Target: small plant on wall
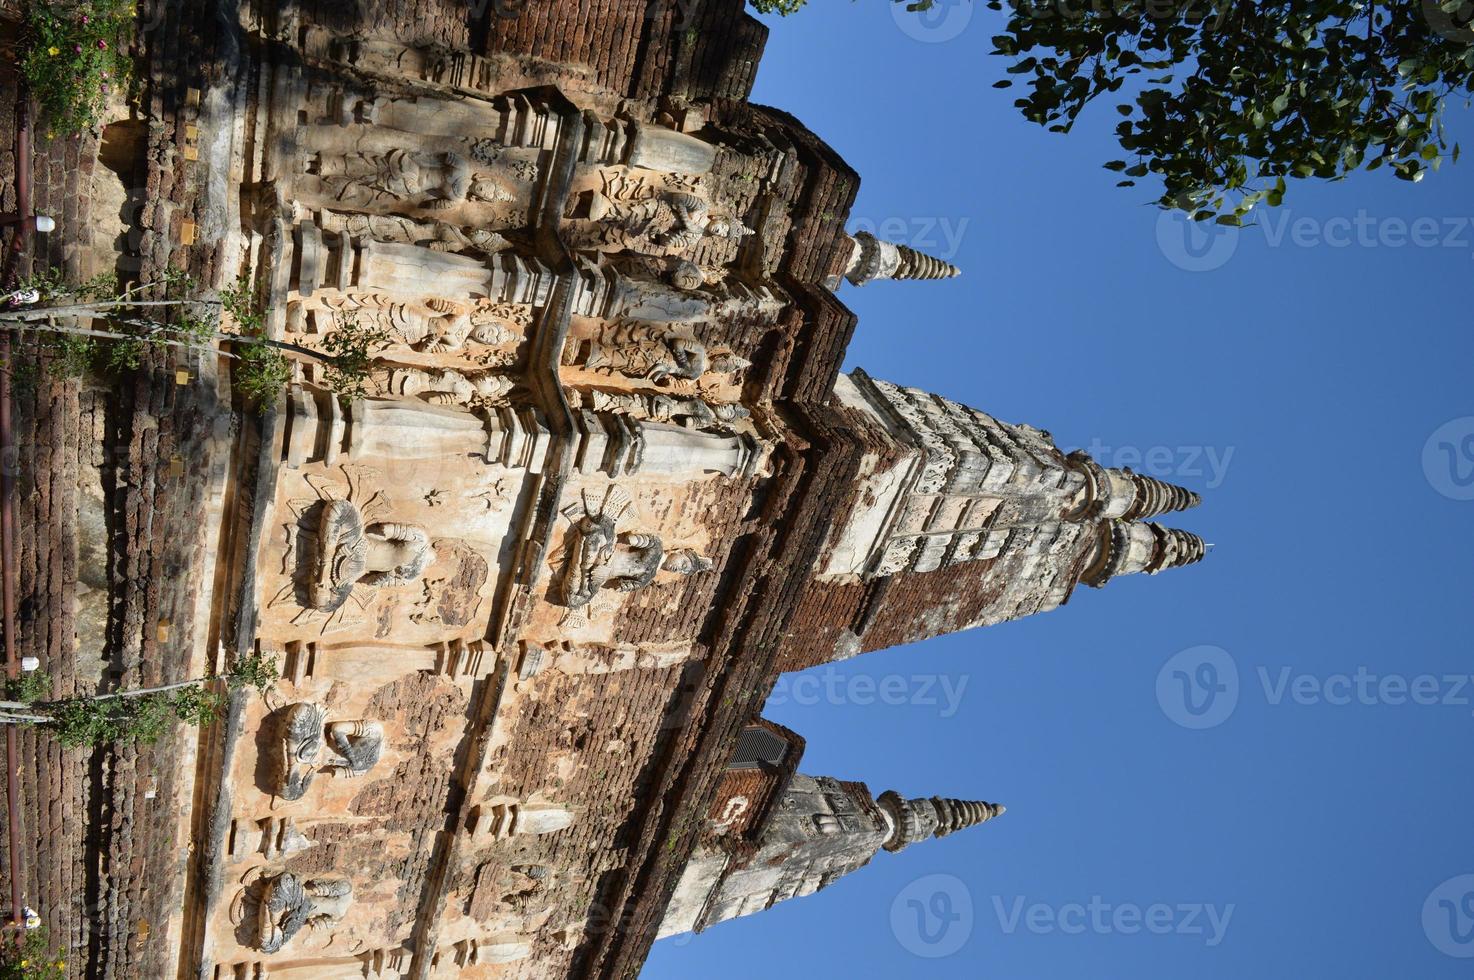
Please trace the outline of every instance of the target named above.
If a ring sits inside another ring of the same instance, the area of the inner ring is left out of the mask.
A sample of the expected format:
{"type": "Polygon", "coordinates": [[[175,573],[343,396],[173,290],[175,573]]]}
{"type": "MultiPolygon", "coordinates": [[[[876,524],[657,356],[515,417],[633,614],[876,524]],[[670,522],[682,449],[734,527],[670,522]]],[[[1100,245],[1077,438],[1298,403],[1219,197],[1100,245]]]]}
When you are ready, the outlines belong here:
{"type": "Polygon", "coordinates": [[[52,950],[47,930],[43,927],[23,931],[13,926],[7,926],[0,944],[0,980],[65,980],[66,961],[62,952],[52,950]]]}
{"type": "MultiPolygon", "coordinates": [[[[79,284],[68,283],[55,271],[47,271],[22,281],[19,289],[0,299],[0,329],[13,332],[19,342],[30,342],[59,376],[115,375],[138,369],[148,349],[215,353],[234,362],[233,382],[249,405],[271,404],[292,379],[291,357],[314,361],[323,367],[323,384],[346,400],[366,395],[375,356],[392,342],[389,333],[349,315],[339,317],[337,329],[323,340],[323,351],[266,337],[266,316],[245,279],[221,291],[219,300],[200,299],[199,284],[179,270],[169,269],[157,280],[121,288],[115,277],[103,275],[79,284]],[[228,314],[233,330],[222,330],[222,312],[228,314]]],[[[0,366],[22,384],[32,380],[22,374],[22,362],[0,366]]]]}
{"type": "Polygon", "coordinates": [[[251,687],[264,697],[279,675],[275,658],[255,654],[238,659],[223,677],[224,689],[206,677],[162,686],[121,691],[100,695],[46,700],[47,679],[44,674],[33,673],[6,684],[6,700],[0,700],[0,724],[36,725],[51,730],[65,748],[124,741],[154,742],[177,722],[199,726],[212,722],[225,706],[226,692],[251,687]]]}
{"type": "Polygon", "coordinates": [[[26,11],[27,41],[21,67],[31,90],[43,110],[50,136],[67,135],[97,126],[110,95],[128,85],[132,66],[126,50],[137,8],[132,0],[31,0],[26,11]]]}

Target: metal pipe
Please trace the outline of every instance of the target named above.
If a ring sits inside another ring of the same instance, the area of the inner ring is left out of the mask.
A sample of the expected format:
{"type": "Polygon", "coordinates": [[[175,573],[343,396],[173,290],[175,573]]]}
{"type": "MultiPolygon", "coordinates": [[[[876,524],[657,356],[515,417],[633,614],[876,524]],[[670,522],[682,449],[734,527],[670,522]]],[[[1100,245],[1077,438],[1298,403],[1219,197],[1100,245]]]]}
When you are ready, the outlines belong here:
{"type": "MultiPolygon", "coordinates": [[[[14,680],[20,677],[20,656],[16,641],[14,562],[14,482],[11,467],[13,441],[11,410],[11,346],[8,332],[0,337],[0,362],[5,367],[0,372],[0,573],[7,680],[14,680]]],[[[12,922],[24,929],[22,874],[19,840],[21,834],[19,756],[16,725],[6,725],[8,849],[12,922]]],[[[28,95],[23,80],[18,93],[16,111],[16,210],[19,215],[31,215],[30,130],[28,95]]],[[[12,233],[12,245],[5,263],[4,280],[7,285],[13,280],[19,256],[28,244],[34,221],[20,221],[12,233]]]]}

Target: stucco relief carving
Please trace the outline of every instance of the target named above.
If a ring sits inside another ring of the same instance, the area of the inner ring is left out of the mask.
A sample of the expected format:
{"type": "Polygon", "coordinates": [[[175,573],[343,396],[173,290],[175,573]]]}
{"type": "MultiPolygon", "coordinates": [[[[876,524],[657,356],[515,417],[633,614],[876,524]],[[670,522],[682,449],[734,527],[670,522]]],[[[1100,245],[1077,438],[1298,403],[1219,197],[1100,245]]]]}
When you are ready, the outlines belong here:
{"type": "Polygon", "coordinates": [[[750,415],[750,410],[736,403],[712,404],[700,398],[625,392],[610,392],[596,389],[588,392],[573,392],[581,404],[586,404],[594,411],[632,416],[654,422],[673,424],[714,431],[724,431],[750,415]]]}
{"type": "Polygon", "coordinates": [[[323,708],[313,703],[301,702],[291,706],[282,712],[273,769],[270,774],[275,794],[285,800],[296,801],[304,796],[317,772],[316,766],[321,752],[323,728],[327,717],[323,708]]]}
{"type": "Polygon", "coordinates": [[[583,234],[579,243],[587,247],[615,247],[639,253],[659,255],[686,252],[710,238],[739,242],[753,232],[731,215],[718,212],[708,201],[694,193],[651,188],[641,184],[630,187],[631,177],[607,178],[603,191],[590,191],[585,205],[588,219],[598,231],[593,235],[583,234]]]}
{"type": "Polygon", "coordinates": [[[415,245],[442,252],[466,252],[485,256],[495,254],[511,246],[509,239],[488,227],[464,226],[437,219],[417,219],[398,214],[342,214],[332,211],[323,211],[318,219],[318,226],[325,232],[342,234],[386,243],[415,245]]]}
{"type": "Polygon", "coordinates": [[[262,952],[271,953],[278,952],[304,928],[312,931],[327,930],[338,924],[346,914],[353,901],[352,883],[345,878],[334,876],[306,878],[284,871],[267,881],[262,888],[257,906],[257,946],[262,952]]]}
{"type": "Polygon", "coordinates": [[[404,586],[417,580],[434,558],[428,534],[418,526],[394,522],[367,524],[360,509],[349,500],[333,500],[324,505],[318,529],[314,563],[308,585],[308,600],[312,607],[330,612],[339,609],[357,587],[372,589],[404,586]]]}
{"type": "Polygon", "coordinates": [[[308,172],[318,177],[323,188],[340,204],[360,208],[395,210],[418,208],[429,210],[446,210],[465,202],[502,203],[514,200],[514,196],[486,172],[473,168],[471,160],[457,152],[424,153],[403,149],[391,149],[382,153],[319,154],[309,164],[308,172]]]}
{"type": "Polygon", "coordinates": [[[471,344],[489,347],[501,347],[519,341],[520,333],[503,311],[434,297],[415,302],[401,301],[389,296],[374,294],[328,295],[321,298],[322,307],[311,307],[299,301],[289,303],[286,328],[292,332],[323,335],[332,331],[342,317],[353,316],[366,325],[381,328],[408,346],[425,353],[444,353],[461,351],[471,344]]]}
{"type": "Polygon", "coordinates": [[[481,407],[505,404],[508,394],[515,385],[514,379],[507,375],[491,372],[462,372],[447,368],[421,368],[409,366],[392,366],[381,372],[380,386],[384,394],[418,398],[434,405],[464,405],[481,407]]]}
{"type": "Polygon", "coordinates": [[[282,710],[276,742],[277,750],[268,774],[274,794],[288,801],[296,801],[304,796],[319,771],[354,779],[363,775],[379,762],[382,753],[384,730],[379,722],[367,719],[327,722],[325,709],[315,703],[299,702],[282,710]],[[321,762],[325,738],[328,746],[337,757],[321,762]]]}
{"type": "Polygon", "coordinates": [[[697,381],[709,376],[726,376],[732,381],[752,363],[727,349],[709,350],[706,344],[691,336],[657,330],[641,324],[616,324],[603,339],[593,339],[570,345],[565,362],[606,375],[621,375],[662,384],[684,381],[697,381]]]}
{"type": "Polygon", "coordinates": [[[566,541],[563,565],[554,582],[553,599],[560,604],[575,609],[587,606],[602,588],[631,593],[649,585],[662,568],[685,576],[712,568],[711,561],[688,549],[667,553],[660,538],[653,534],[630,530],[621,524],[630,514],[633,502],[626,491],[612,485],[596,504],[586,492],[580,502],[565,509],[563,514],[572,524],[566,541]]]}

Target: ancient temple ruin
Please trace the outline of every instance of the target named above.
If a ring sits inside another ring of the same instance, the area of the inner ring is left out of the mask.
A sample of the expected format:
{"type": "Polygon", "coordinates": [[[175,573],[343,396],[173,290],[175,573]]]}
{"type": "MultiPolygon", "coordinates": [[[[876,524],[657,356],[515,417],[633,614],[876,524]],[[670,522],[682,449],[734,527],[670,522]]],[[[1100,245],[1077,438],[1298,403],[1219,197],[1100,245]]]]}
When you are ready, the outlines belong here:
{"type": "Polygon", "coordinates": [[[140,160],[153,200],[137,251],[143,271],[188,267],[216,291],[245,276],[275,337],[317,349],[352,321],[387,333],[365,393],[340,398],[307,360],[274,405],[250,406],[232,391],[229,362],[201,361],[187,380],[160,372],[109,425],[122,450],[105,488],[136,521],[172,506],[126,567],[193,583],[168,610],[128,593],[110,683],[202,676],[251,651],[275,655],[283,675],[268,700],[238,692],[219,723],[147,746],[54,761],[57,784],[105,826],[85,842],[60,831],[35,863],[73,869],[27,887],[74,948],[78,975],[323,980],[362,978],[633,976],[656,936],[697,929],[814,891],[879,855],[992,820],[1002,806],[958,799],[977,787],[902,787],[875,797],[863,784],[799,773],[802,739],[759,717],[777,675],[903,643],[1052,610],[1086,586],[1201,561],[1204,542],[1159,520],[1200,502],[1193,492],[1058,449],[1046,431],[839,366],[854,325],[846,289],[945,289],[952,265],[845,227],[860,178],[797,119],[747,101],[765,33],[739,1],[529,0],[511,17],[444,0],[246,2],[170,11],[152,36],[140,160]],[[129,495],[186,452],[190,474],[146,500],[129,495]]]}

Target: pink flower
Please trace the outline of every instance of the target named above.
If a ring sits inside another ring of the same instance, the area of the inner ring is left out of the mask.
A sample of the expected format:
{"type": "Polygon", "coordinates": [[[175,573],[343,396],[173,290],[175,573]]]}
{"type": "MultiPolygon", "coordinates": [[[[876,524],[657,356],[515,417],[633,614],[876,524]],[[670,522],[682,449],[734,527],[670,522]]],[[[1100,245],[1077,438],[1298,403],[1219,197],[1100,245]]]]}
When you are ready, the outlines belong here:
{"type": "Polygon", "coordinates": [[[83,13],[80,20],[81,24],[86,25],[90,23],[90,19],[89,15],[83,13]]]}
{"type": "Polygon", "coordinates": [[[78,45],[74,45],[74,53],[80,54],[83,50],[81,44],[76,44],[78,45]]]}
{"type": "Polygon", "coordinates": [[[106,50],[108,46],[106,40],[100,39],[97,43],[98,48],[101,50],[106,50]]]}

